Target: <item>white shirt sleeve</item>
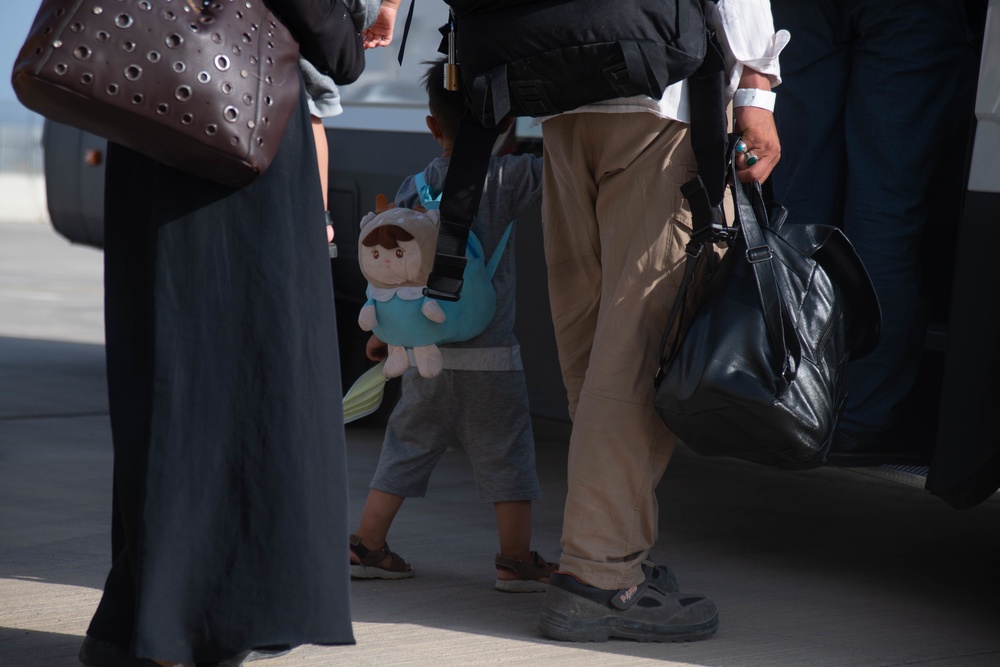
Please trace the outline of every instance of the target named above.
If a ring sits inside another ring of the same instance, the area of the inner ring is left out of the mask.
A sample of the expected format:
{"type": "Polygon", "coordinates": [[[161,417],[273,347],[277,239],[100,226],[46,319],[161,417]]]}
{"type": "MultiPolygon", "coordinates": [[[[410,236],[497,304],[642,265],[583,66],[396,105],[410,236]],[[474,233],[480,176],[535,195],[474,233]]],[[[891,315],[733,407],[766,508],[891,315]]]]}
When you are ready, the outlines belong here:
{"type": "Polygon", "coordinates": [[[770,79],[772,88],[780,84],[779,54],[791,39],[787,29],[775,32],[769,0],[717,0],[707,3],[706,19],[710,28],[715,29],[725,60],[728,77],[727,93],[731,97],[739,82],[744,65],[765,75],[770,79]]]}

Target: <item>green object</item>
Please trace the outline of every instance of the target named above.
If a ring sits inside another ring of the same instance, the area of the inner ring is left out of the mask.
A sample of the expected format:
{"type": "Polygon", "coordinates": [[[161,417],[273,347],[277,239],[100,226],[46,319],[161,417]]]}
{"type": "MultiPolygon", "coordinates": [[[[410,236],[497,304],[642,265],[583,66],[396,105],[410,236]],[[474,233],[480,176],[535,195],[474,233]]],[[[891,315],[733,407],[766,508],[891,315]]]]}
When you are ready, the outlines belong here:
{"type": "Polygon", "coordinates": [[[377,410],[381,404],[384,393],[384,387],[387,380],[383,370],[385,363],[384,359],[360,376],[350,388],[344,397],[343,402],[344,424],[348,423],[371,414],[377,410]]]}

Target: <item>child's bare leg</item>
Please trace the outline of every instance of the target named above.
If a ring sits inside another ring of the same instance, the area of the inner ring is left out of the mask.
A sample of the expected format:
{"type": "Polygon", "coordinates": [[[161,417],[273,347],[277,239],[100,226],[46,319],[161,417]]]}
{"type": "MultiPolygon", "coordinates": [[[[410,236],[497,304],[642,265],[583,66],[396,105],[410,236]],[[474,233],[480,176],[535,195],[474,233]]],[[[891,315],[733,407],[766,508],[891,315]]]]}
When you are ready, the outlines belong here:
{"type": "MultiPolygon", "coordinates": [[[[377,551],[385,545],[387,534],[397,513],[406,498],[377,490],[371,489],[362,512],[360,523],[356,534],[361,537],[363,545],[370,551],[377,551]]],[[[350,560],[355,563],[361,562],[352,551],[350,560]]],[[[386,560],[392,562],[387,555],[386,560]]],[[[389,564],[384,562],[380,566],[389,564]]]]}
{"type": "MultiPolygon", "coordinates": [[[[511,501],[509,502],[498,502],[494,504],[497,521],[501,554],[522,561],[527,562],[531,560],[531,501],[511,501]]],[[[497,578],[508,580],[516,579],[517,575],[509,570],[497,568],[497,578]]]]}

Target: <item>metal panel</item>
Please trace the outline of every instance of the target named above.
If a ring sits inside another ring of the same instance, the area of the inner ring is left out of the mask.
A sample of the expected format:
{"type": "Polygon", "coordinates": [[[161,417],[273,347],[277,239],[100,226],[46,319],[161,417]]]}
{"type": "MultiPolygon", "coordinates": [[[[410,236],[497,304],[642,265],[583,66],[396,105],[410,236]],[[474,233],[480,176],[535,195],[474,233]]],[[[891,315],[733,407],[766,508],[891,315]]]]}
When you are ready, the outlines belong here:
{"type": "Polygon", "coordinates": [[[71,242],[103,248],[104,172],[104,160],[107,142],[103,139],[74,128],[47,120],[43,130],[44,165],[47,203],[51,220],[56,231],[71,242]]]}
{"type": "Polygon", "coordinates": [[[977,119],[976,140],[972,155],[968,186],[969,191],[1000,193],[1000,0],[990,0],[987,14],[975,113],[977,119]]]}

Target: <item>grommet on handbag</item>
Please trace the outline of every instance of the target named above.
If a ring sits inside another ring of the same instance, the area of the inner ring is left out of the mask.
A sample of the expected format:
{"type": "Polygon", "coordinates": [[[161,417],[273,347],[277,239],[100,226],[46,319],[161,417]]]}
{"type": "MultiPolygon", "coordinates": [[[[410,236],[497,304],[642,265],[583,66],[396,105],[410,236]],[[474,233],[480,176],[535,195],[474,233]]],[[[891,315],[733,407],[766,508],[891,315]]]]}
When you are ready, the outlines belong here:
{"type": "Polygon", "coordinates": [[[881,319],[879,304],[867,272],[847,238],[835,227],[787,222],[788,213],[782,206],[766,204],[759,184],[740,184],[732,167],[730,151],[730,173],[735,206],[735,225],[712,228],[695,203],[702,195],[698,179],[682,188],[696,215],[682,284],[663,336],[661,350],[665,350],[656,380],[655,408],[669,428],[694,451],[702,455],[726,456],[783,468],[809,468],[824,464],[845,395],[847,363],[871,351],[878,341],[881,319]],[[698,264],[719,241],[730,246],[697,299],[688,298],[698,264]]]}
{"type": "Polygon", "coordinates": [[[70,125],[136,150],[170,166],[228,186],[239,187],[252,181],[270,165],[301,91],[297,63],[299,47],[293,36],[261,0],[179,0],[168,3],[145,0],[43,0],[13,69],[12,84],[19,101],[27,107],[57,122],[70,125]]]}

